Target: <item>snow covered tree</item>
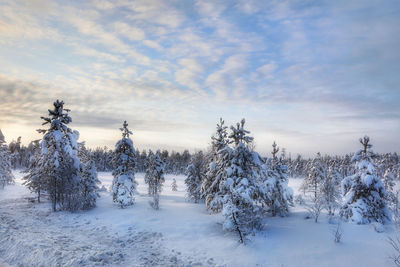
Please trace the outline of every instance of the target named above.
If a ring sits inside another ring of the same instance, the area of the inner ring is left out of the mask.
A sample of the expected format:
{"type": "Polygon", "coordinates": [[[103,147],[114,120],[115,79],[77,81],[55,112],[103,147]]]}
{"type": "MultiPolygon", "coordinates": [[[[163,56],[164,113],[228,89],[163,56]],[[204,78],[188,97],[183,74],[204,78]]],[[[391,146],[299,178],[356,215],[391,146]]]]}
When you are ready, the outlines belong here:
{"type": "Polygon", "coordinates": [[[87,150],[84,144],[85,143],[81,143],[79,153],[81,159],[83,163],[81,171],[81,175],[82,179],[81,180],[80,189],[82,196],[82,209],[87,210],[96,207],[96,201],[99,196],[98,192],[99,190],[99,186],[100,182],[98,178],[97,171],[94,160],[91,159],[87,150]]]}
{"type": "Polygon", "coordinates": [[[70,110],[64,108],[64,102],[58,100],[53,103],[53,109],[49,110],[49,117],[41,117],[44,121],[43,125],[50,124],[49,128],[37,131],[44,134],[41,144],[41,153],[40,162],[37,166],[30,169],[31,176],[40,175],[43,180],[44,186],[44,190],[48,192],[52,203],[53,211],[60,209],[73,211],[81,208],[81,200],[79,192],[80,178],[80,169],[81,163],[78,154],[78,146],[77,141],[79,137],[79,132],[74,131],[67,126],[72,120],[68,113],[70,110]]]}
{"type": "Polygon", "coordinates": [[[134,194],[136,190],[137,183],[135,179],[135,150],[131,138],[129,137],[132,133],[128,128],[128,124],[125,120],[121,129],[122,135],[122,139],[117,142],[115,148],[113,159],[113,170],[112,174],[114,177],[112,185],[113,195],[113,201],[118,204],[121,208],[134,204],[134,194]]]}
{"type": "Polygon", "coordinates": [[[44,177],[42,177],[42,167],[45,167],[41,153],[41,147],[40,140],[36,140],[32,143],[33,145],[34,152],[30,159],[30,162],[28,168],[25,172],[27,172],[27,175],[23,177],[24,182],[23,185],[27,186],[30,191],[36,193],[38,202],[40,203],[41,197],[41,193],[46,190],[46,186],[44,177]]]}
{"type": "Polygon", "coordinates": [[[236,231],[239,235],[242,244],[245,236],[262,227],[261,220],[261,212],[260,203],[262,202],[264,193],[259,183],[260,176],[265,175],[262,164],[262,160],[258,153],[252,151],[250,147],[253,141],[253,137],[247,136],[250,132],[244,129],[245,120],[244,119],[235,127],[231,127],[232,132],[229,137],[233,144],[233,148],[227,147],[224,148],[230,159],[225,168],[226,180],[221,181],[221,194],[223,195],[222,202],[223,207],[222,212],[224,219],[223,228],[226,230],[236,231]]]}
{"type": "MultiPolygon", "coordinates": [[[[145,172],[147,173],[148,168],[149,168],[151,163],[153,160],[154,154],[152,150],[149,150],[149,152],[146,160],[145,167],[145,172]]],[[[152,189],[150,185],[150,175],[145,175],[144,179],[145,183],[148,185],[148,194],[150,197],[152,193],[151,189],[152,189]]]]}
{"type": "Polygon", "coordinates": [[[267,179],[263,182],[267,188],[266,190],[268,193],[266,200],[266,203],[269,207],[273,216],[279,215],[284,216],[288,214],[289,210],[289,205],[293,203],[293,193],[292,189],[288,187],[288,181],[287,177],[288,167],[282,163],[282,158],[278,158],[277,154],[279,151],[279,149],[274,141],[273,146],[272,154],[272,158],[268,160],[266,168],[268,174],[267,179]]]}
{"type": "Polygon", "coordinates": [[[322,160],[320,153],[318,153],[316,158],[314,158],[309,166],[309,172],[302,185],[302,189],[306,192],[311,193],[311,203],[308,208],[317,223],[320,214],[324,206],[324,202],[321,190],[323,182],[326,180],[326,166],[322,160]]]}
{"type": "Polygon", "coordinates": [[[370,140],[368,136],[360,139],[363,149],[359,151],[353,156],[352,160],[355,164],[356,172],[354,175],[346,177],[342,182],[342,188],[345,199],[340,211],[340,215],[344,218],[359,224],[363,224],[373,222],[385,223],[386,221],[390,221],[390,213],[385,203],[386,193],[384,186],[380,178],[376,176],[374,166],[374,159],[375,155],[371,148],[370,140]]]}
{"type": "Polygon", "coordinates": [[[178,190],[177,186],[176,179],[174,178],[172,183],[171,186],[172,191],[176,192],[178,190]]]}
{"type": "Polygon", "coordinates": [[[165,182],[164,174],[164,170],[165,164],[161,159],[160,155],[160,151],[158,151],[150,157],[149,160],[148,166],[146,171],[145,178],[148,182],[150,195],[154,198],[153,199],[150,203],[150,204],[154,209],[158,210],[159,208],[159,195],[161,192],[163,183],[165,182]]]}
{"type": "Polygon", "coordinates": [[[196,203],[198,203],[202,199],[201,192],[201,188],[202,182],[205,178],[206,172],[206,160],[204,155],[201,150],[193,155],[191,162],[187,168],[187,178],[185,179],[185,183],[187,187],[188,199],[196,203]]]}
{"type": "Polygon", "coordinates": [[[8,148],[6,144],[5,143],[4,136],[0,129],[0,189],[4,188],[5,185],[9,185],[14,183],[14,176],[12,175],[11,166],[11,156],[8,148]]]}
{"type": "Polygon", "coordinates": [[[220,117],[220,121],[216,128],[217,128],[215,135],[211,137],[212,141],[211,142],[210,161],[208,165],[206,174],[205,178],[202,183],[201,190],[202,196],[206,201],[207,210],[208,209],[214,212],[219,212],[222,208],[222,197],[220,193],[220,185],[226,178],[225,167],[229,160],[229,149],[226,149],[229,142],[227,138],[227,128],[224,124],[224,120],[220,117]]]}
{"type": "Polygon", "coordinates": [[[393,192],[393,188],[395,185],[395,177],[392,170],[390,169],[386,169],[386,170],[383,177],[383,181],[385,188],[386,192],[389,193],[389,192],[393,192]]]}
{"type": "Polygon", "coordinates": [[[340,175],[337,170],[333,167],[329,167],[328,169],[326,178],[322,181],[321,188],[321,192],[322,198],[324,205],[328,212],[328,215],[334,215],[335,211],[339,206],[341,197],[340,190],[340,175]]]}

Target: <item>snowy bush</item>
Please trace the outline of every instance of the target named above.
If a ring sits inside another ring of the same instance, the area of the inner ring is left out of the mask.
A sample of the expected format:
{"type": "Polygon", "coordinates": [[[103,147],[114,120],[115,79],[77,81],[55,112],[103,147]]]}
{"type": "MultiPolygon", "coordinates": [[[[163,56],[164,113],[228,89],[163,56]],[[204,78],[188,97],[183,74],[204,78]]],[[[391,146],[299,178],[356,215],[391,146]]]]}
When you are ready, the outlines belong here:
{"type": "Polygon", "coordinates": [[[342,239],[343,233],[343,229],[341,223],[342,222],[338,222],[332,231],[332,234],[334,238],[334,242],[336,243],[340,243],[342,239]]]}
{"type": "Polygon", "coordinates": [[[171,190],[175,192],[178,190],[177,183],[176,184],[176,179],[174,178],[172,183],[171,186],[171,190]]]}

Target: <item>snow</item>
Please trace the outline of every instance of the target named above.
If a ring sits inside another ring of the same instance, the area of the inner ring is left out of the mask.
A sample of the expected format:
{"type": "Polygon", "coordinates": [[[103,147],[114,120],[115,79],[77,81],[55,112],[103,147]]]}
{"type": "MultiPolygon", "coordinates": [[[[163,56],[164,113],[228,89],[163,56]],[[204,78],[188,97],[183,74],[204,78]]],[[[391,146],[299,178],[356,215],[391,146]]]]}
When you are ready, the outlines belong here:
{"type": "MultiPolygon", "coordinates": [[[[136,174],[138,185],[135,205],[122,209],[113,203],[110,192],[102,192],[95,209],[89,211],[71,212],[52,212],[50,203],[31,203],[29,198],[34,197],[21,183],[22,172],[14,172],[16,179],[16,185],[8,186],[0,192],[0,266],[38,266],[42,265],[47,266],[170,266],[393,266],[388,256],[393,252],[387,241],[388,235],[394,235],[394,227],[390,225],[358,225],[350,223],[342,223],[343,233],[342,243],[335,244],[333,240],[332,230],[336,225],[330,224],[325,212],[318,223],[305,219],[308,210],[298,205],[290,209],[289,217],[280,217],[266,218],[266,229],[251,237],[246,245],[239,245],[237,235],[222,231],[222,214],[211,215],[207,213],[204,204],[197,204],[186,201],[185,196],[184,176],[165,175],[165,185],[161,194],[159,211],[152,209],[148,203],[147,186],[144,182],[144,174],[136,174]],[[179,191],[171,191],[171,183],[175,177],[179,191]],[[379,234],[377,230],[385,232],[379,234]]],[[[99,178],[107,189],[112,185],[112,173],[99,173],[99,178]]],[[[299,194],[299,189],[302,179],[289,179],[289,186],[293,188],[295,195],[299,194]]]]}

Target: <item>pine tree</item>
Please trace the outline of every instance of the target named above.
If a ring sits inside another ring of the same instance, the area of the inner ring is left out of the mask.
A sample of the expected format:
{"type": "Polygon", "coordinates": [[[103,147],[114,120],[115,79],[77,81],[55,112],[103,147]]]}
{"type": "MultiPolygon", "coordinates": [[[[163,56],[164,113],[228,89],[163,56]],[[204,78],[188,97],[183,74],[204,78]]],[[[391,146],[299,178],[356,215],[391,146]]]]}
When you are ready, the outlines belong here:
{"type": "Polygon", "coordinates": [[[261,179],[260,176],[265,175],[263,170],[261,157],[255,152],[251,150],[252,137],[248,136],[250,132],[244,129],[245,120],[244,119],[235,127],[231,127],[232,132],[229,137],[233,144],[233,148],[226,148],[230,159],[225,168],[226,178],[221,184],[221,194],[223,194],[222,203],[223,207],[222,212],[224,219],[223,228],[226,230],[236,231],[240,238],[240,242],[244,243],[245,236],[251,233],[256,229],[260,229],[262,225],[261,222],[261,213],[260,204],[265,193],[258,182],[261,179]]]}
{"type": "Polygon", "coordinates": [[[174,177],[172,184],[171,185],[172,191],[176,192],[177,190],[178,192],[177,182],[176,184],[176,180],[174,177]]]}
{"type": "Polygon", "coordinates": [[[273,216],[279,215],[282,216],[286,216],[289,211],[289,205],[293,204],[293,193],[292,189],[288,187],[288,181],[287,177],[288,167],[283,164],[283,160],[277,156],[279,149],[274,141],[273,146],[272,154],[272,158],[268,161],[266,166],[268,175],[266,181],[264,181],[265,186],[266,184],[268,194],[266,200],[267,207],[269,206],[273,216]]]}
{"type": "Polygon", "coordinates": [[[82,196],[82,209],[86,210],[94,208],[96,205],[96,201],[99,196],[98,192],[99,190],[99,186],[100,182],[98,178],[96,166],[94,161],[90,158],[89,153],[84,144],[85,143],[81,143],[79,152],[81,160],[82,160],[83,164],[81,171],[81,175],[82,179],[81,180],[80,189],[82,196]]]}
{"type": "Polygon", "coordinates": [[[210,161],[207,168],[206,176],[202,183],[201,190],[202,196],[206,201],[207,210],[208,209],[214,212],[219,212],[222,208],[222,197],[220,193],[220,185],[226,178],[225,170],[225,166],[229,160],[229,156],[227,147],[229,142],[227,138],[227,128],[224,124],[224,120],[220,117],[220,121],[216,128],[217,128],[215,135],[211,137],[212,141],[211,142],[210,161]]]}
{"type": "Polygon", "coordinates": [[[135,179],[135,150],[131,138],[129,137],[132,133],[128,128],[128,124],[125,120],[121,129],[122,135],[122,139],[117,142],[115,148],[113,160],[113,170],[112,174],[114,177],[112,186],[113,192],[113,201],[119,204],[121,208],[134,204],[134,194],[136,190],[137,183],[135,179]]]}
{"type": "Polygon", "coordinates": [[[311,204],[308,208],[317,223],[320,214],[324,206],[324,202],[321,191],[323,182],[326,180],[326,166],[322,160],[320,153],[317,153],[317,157],[314,158],[308,166],[309,172],[302,185],[302,189],[306,192],[311,193],[311,204]]]}
{"type": "Polygon", "coordinates": [[[154,209],[158,210],[159,208],[159,194],[160,194],[162,190],[162,186],[165,181],[164,174],[165,163],[161,160],[160,153],[158,150],[157,152],[150,157],[149,160],[148,166],[146,171],[145,178],[148,182],[150,195],[154,198],[153,199],[150,203],[150,204],[154,209]]]}
{"type": "Polygon", "coordinates": [[[79,137],[79,132],[74,131],[67,126],[72,120],[68,113],[70,110],[64,108],[64,102],[58,100],[53,103],[54,108],[49,110],[49,117],[41,117],[44,121],[43,125],[50,124],[49,128],[37,131],[44,134],[41,144],[41,154],[38,166],[30,170],[31,176],[40,175],[44,185],[44,190],[49,193],[52,203],[53,211],[60,209],[73,211],[81,208],[81,201],[79,187],[81,178],[80,173],[81,162],[78,156],[78,146],[77,141],[79,137]]]}
{"type": "Polygon", "coordinates": [[[373,222],[385,223],[386,221],[390,221],[390,213],[385,203],[386,193],[384,186],[380,178],[376,176],[374,165],[375,152],[371,151],[370,137],[366,136],[360,139],[363,149],[359,151],[353,156],[352,161],[355,165],[357,171],[354,175],[346,177],[342,182],[342,188],[345,199],[340,211],[340,215],[344,218],[359,224],[363,224],[373,222]]]}
{"type": "Polygon", "coordinates": [[[14,177],[12,173],[11,166],[11,156],[8,148],[6,144],[5,143],[4,136],[0,129],[0,189],[3,189],[5,185],[9,185],[14,183],[14,177]]]}
{"type": "Polygon", "coordinates": [[[144,178],[145,183],[148,185],[148,194],[150,197],[152,193],[152,189],[150,184],[150,180],[151,174],[147,175],[147,170],[149,169],[150,165],[154,159],[154,154],[152,150],[149,150],[149,152],[146,160],[145,167],[146,174],[144,178]]]}
{"type": "Polygon", "coordinates": [[[185,179],[185,183],[187,187],[188,199],[196,203],[202,200],[201,192],[201,188],[202,182],[205,178],[206,172],[206,160],[204,155],[201,150],[193,155],[190,165],[187,168],[187,178],[185,179]]]}
{"type": "Polygon", "coordinates": [[[44,177],[42,175],[43,166],[44,164],[41,153],[41,147],[40,140],[36,140],[32,142],[33,148],[33,154],[30,158],[30,160],[28,168],[25,172],[29,173],[23,177],[24,182],[23,185],[27,186],[30,191],[36,193],[39,204],[41,200],[41,193],[46,190],[46,186],[44,177]]]}
{"type": "Polygon", "coordinates": [[[333,167],[331,165],[328,169],[326,178],[322,181],[321,188],[322,199],[325,207],[327,210],[329,215],[333,216],[335,212],[335,210],[339,207],[341,196],[339,188],[340,188],[340,175],[337,170],[333,167]]]}

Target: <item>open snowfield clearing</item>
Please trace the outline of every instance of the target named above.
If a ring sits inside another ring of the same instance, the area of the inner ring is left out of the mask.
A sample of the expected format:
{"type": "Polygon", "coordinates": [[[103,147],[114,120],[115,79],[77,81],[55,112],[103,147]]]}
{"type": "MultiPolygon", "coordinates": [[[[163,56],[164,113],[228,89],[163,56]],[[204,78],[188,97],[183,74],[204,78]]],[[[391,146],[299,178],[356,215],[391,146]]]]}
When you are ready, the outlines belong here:
{"type": "MultiPolygon", "coordinates": [[[[336,225],[329,224],[325,212],[318,223],[314,223],[313,219],[305,219],[307,212],[303,207],[297,205],[291,209],[290,216],[285,218],[266,218],[265,230],[250,238],[245,246],[238,243],[238,237],[233,233],[222,232],[221,215],[209,215],[203,204],[188,203],[185,198],[184,176],[167,175],[160,201],[160,211],[153,210],[148,203],[147,188],[143,180],[143,174],[137,174],[139,195],[134,206],[122,210],[112,203],[111,193],[102,192],[96,208],[87,212],[51,212],[50,203],[31,203],[28,197],[34,197],[25,187],[21,186],[21,172],[15,172],[16,185],[7,187],[0,192],[0,266],[170,266],[394,266],[389,256],[393,251],[387,241],[388,236],[393,236],[395,232],[393,225],[386,225],[384,233],[377,233],[372,225],[358,225],[343,223],[343,236],[342,243],[334,244],[332,232],[336,225]],[[177,193],[170,190],[173,177],[177,179],[178,189],[177,193]]],[[[99,173],[99,177],[106,189],[111,185],[112,177],[110,173],[99,173]]],[[[290,179],[290,185],[297,195],[301,179],[290,179]]]]}

